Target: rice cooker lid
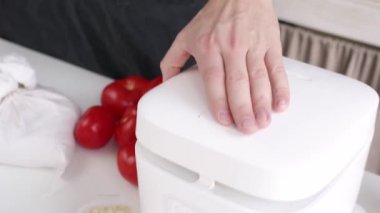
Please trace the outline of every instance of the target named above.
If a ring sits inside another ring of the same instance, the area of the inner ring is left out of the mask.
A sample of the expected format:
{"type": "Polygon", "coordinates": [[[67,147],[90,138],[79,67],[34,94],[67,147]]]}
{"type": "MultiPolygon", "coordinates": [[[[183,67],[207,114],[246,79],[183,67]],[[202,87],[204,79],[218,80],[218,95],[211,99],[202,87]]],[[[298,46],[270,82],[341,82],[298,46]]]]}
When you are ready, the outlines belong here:
{"type": "Polygon", "coordinates": [[[269,127],[251,135],[244,135],[234,127],[226,127],[217,123],[211,115],[206,98],[202,80],[196,69],[186,71],[162,84],[145,95],[139,102],[136,134],[140,144],[161,157],[197,173],[202,177],[218,182],[250,195],[272,200],[289,201],[304,199],[317,193],[329,184],[372,139],[374,123],[378,104],[378,95],[374,90],[362,83],[341,75],[289,59],[284,59],[290,85],[291,102],[287,111],[282,113],[274,113],[269,127]]]}

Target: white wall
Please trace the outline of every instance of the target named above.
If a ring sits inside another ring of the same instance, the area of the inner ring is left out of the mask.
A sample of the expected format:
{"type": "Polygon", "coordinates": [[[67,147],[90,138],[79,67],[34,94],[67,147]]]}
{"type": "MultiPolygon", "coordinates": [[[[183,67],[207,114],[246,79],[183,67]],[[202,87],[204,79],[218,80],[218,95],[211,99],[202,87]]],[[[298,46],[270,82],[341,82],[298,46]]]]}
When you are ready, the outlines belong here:
{"type": "Polygon", "coordinates": [[[274,0],[274,5],[278,16],[280,20],[334,35],[379,47],[380,47],[380,0],[274,0]]]}

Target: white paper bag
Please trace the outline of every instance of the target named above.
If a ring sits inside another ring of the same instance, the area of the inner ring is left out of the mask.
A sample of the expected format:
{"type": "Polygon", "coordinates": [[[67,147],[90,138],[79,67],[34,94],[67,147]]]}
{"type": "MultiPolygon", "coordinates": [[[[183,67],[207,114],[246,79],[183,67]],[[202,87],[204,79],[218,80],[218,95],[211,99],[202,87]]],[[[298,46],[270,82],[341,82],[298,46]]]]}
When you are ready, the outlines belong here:
{"type": "Polygon", "coordinates": [[[48,168],[54,168],[63,171],[68,164],[75,145],[75,141],[73,135],[73,128],[79,116],[79,110],[77,106],[67,98],[62,95],[37,85],[35,73],[34,71],[23,58],[16,56],[8,56],[0,59],[0,164],[25,167],[48,168]]]}

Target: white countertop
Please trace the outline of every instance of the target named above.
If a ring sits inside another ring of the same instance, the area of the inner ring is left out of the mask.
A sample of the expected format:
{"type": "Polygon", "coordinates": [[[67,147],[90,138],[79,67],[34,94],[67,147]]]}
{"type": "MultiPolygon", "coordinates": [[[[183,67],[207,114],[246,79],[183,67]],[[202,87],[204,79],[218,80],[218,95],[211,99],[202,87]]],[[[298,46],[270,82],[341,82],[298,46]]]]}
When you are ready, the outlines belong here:
{"type": "MultiPolygon", "coordinates": [[[[116,164],[116,146],[112,143],[103,149],[96,151],[90,151],[77,147],[71,163],[62,179],[55,179],[53,171],[9,167],[0,165],[0,212],[57,213],[76,213],[79,208],[96,200],[105,199],[111,201],[120,201],[132,207],[134,213],[138,213],[138,198],[137,189],[128,183],[119,175],[116,164]]],[[[102,88],[112,80],[50,57],[10,43],[0,39],[0,56],[14,53],[24,56],[37,71],[38,82],[42,85],[50,87],[64,94],[77,103],[83,110],[91,105],[98,104],[102,88]]],[[[380,212],[380,177],[366,172],[359,198],[359,203],[370,213],[380,212]]]]}

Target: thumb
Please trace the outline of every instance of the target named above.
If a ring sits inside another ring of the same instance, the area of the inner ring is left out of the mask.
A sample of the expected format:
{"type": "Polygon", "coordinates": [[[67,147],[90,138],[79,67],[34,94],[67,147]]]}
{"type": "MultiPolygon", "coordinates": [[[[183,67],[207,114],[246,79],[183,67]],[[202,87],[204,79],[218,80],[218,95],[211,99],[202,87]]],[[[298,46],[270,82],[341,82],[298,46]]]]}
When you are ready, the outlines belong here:
{"type": "Polygon", "coordinates": [[[189,53],[184,49],[182,44],[178,39],[178,37],[177,37],[162,60],[160,64],[161,69],[163,78],[164,82],[165,81],[169,79],[178,74],[181,70],[181,69],[190,57],[190,53],[189,53]]]}

